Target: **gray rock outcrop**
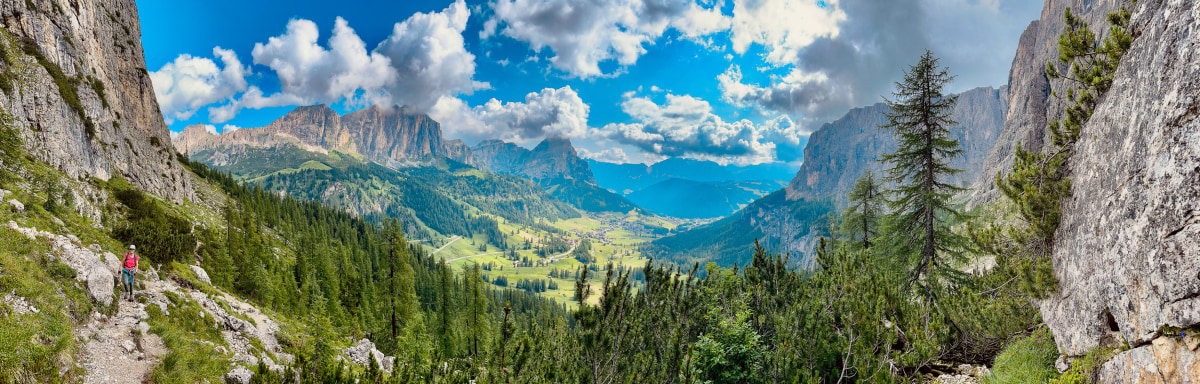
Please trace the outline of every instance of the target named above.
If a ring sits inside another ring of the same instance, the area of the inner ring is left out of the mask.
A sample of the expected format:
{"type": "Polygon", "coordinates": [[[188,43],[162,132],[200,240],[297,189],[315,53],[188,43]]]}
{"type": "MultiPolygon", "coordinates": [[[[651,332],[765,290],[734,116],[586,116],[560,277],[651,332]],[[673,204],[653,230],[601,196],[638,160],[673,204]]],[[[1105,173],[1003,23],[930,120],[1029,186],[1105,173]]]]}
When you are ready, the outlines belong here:
{"type": "Polygon", "coordinates": [[[395,358],[390,356],[386,356],[380,351],[376,349],[373,343],[365,338],[360,340],[356,346],[344,349],[343,353],[350,362],[364,366],[368,366],[372,358],[380,369],[386,372],[391,373],[395,358]]]}
{"type": "Polygon", "coordinates": [[[90,299],[107,306],[112,304],[113,299],[115,275],[112,269],[105,264],[105,260],[116,261],[114,256],[104,258],[100,254],[80,245],[70,237],[59,235],[29,227],[20,227],[16,222],[10,221],[7,228],[22,234],[32,241],[40,237],[48,240],[55,258],[75,271],[75,277],[77,281],[86,283],[86,290],[90,299]]]}
{"type": "Polygon", "coordinates": [[[1101,367],[1099,377],[1101,383],[1177,384],[1200,384],[1200,357],[1194,348],[1190,348],[1175,337],[1160,337],[1148,345],[1119,353],[1101,367]]]}
{"type": "Polygon", "coordinates": [[[142,50],[138,13],[134,0],[99,0],[62,2],[7,1],[0,4],[0,15],[5,31],[0,45],[10,58],[0,69],[17,79],[0,88],[0,107],[13,118],[12,124],[25,139],[27,152],[78,180],[94,177],[103,180],[119,175],[142,189],[177,202],[194,197],[189,182],[169,145],[169,132],[160,112],[142,50]],[[70,92],[60,92],[59,83],[70,85],[70,92]]]}
{"type": "Polygon", "coordinates": [[[253,372],[242,366],[238,366],[225,375],[225,380],[227,384],[249,384],[253,376],[253,372]]]}
{"type": "Polygon", "coordinates": [[[1137,3],[1132,25],[1136,38],[1115,74],[1114,82],[1083,129],[1072,159],[1072,198],[1064,203],[1062,223],[1056,234],[1052,261],[1060,289],[1051,297],[1037,304],[1062,353],[1076,357],[1116,335],[1136,348],[1151,342],[1163,326],[1186,328],[1200,323],[1200,166],[1200,44],[1200,2],[1172,0],[1142,0],[1137,3]]]}
{"type": "Polygon", "coordinates": [[[190,265],[189,268],[192,272],[196,274],[198,279],[206,284],[212,285],[211,279],[205,270],[201,267],[194,265],[190,265]]]}

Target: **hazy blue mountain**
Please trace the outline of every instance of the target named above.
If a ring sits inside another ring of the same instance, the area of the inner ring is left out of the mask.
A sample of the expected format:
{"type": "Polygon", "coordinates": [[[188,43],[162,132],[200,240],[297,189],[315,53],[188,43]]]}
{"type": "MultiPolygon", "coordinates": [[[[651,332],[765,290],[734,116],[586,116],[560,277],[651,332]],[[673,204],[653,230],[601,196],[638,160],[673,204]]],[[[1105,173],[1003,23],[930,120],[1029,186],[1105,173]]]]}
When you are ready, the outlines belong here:
{"type": "Polygon", "coordinates": [[[597,212],[627,212],[637,208],[634,204],[619,194],[615,194],[597,184],[589,167],[589,163],[580,158],[568,138],[552,137],[545,139],[531,151],[515,144],[496,140],[487,140],[472,148],[473,166],[496,173],[517,175],[528,178],[538,183],[555,197],[586,211],[597,212]]]}
{"type": "Polygon", "coordinates": [[[732,165],[721,165],[715,162],[678,158],[671,158],[652,165],[638,164],[618,164],[587,160],[598,185],[621,194],[628,194],[672,178],[686,179],[704,182],[773,180],[791,180],[800,167],[781,162],[742,166],[732,165]]]}
{"type": "Polygon", "coordinates": [[[713,218],[729,215],[752,201],[784,186],[786,182],[779,180],[753,181],[735,181],[705,182],[679,178],[671,178],[632,193],[626,197],[639,206],[658,214],[682,218],[713,218]]]}

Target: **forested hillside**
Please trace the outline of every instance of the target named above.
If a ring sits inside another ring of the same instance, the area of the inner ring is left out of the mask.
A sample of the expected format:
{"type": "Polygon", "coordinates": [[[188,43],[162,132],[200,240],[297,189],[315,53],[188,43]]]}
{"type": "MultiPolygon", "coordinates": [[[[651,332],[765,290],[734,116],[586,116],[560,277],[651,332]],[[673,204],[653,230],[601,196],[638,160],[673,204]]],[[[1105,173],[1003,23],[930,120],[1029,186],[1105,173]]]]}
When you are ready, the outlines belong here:
{"type": "Polygon", "coordinates": [[[499,234],[494,217],[518,224],[531,224],[538,220],[561,220],[580,216],[575,209],[551,197],[536,184],[520,177],[482,172],[447,159],[434,162],[431,166],[392,169],[348,154],[334,151],[324,154],[305,150],[295,146],[279,146],[270,148],[248,147],[236,152],[220,153],[208,150],[193,154],[193,159],[210,164],[221,163],[212,167],[270,191],[310,200],[320,201],[375,221],[385,218],[398,218],[411,238],[431,239],[435,234],[440,236],[486,234],[489,242],[503,249],[507,248],[505,237],[499,234]]]}

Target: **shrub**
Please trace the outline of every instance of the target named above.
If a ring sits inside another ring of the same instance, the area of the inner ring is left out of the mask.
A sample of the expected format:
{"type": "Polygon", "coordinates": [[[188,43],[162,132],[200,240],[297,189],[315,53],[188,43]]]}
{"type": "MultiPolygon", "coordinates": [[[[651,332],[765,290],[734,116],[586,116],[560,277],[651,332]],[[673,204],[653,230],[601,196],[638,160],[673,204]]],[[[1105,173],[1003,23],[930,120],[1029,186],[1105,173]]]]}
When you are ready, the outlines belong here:
{"type": "Polygon", "coordinates": [[[1090,384],[1098,382],[1098,375],[1102,364],[1107,361],[1120,350],[1118,347],[1095,347],[1084,356],[1077,359],[1072,363],[1070,368],[1055,380],[1051,381],[1052,384],[1090,384]]]}
{"type": "Polygon", "coordinates": [[[1007,346],[996,358],[992,373],[983,380],[983,384],[1001,384],[1044,383],[1057,378],[1058,374],[1054,366],[1054,362],[1059,354],[1048,330],[1044,328],[1035,331],[1032,335],[1018,339],[1007,346]]]}
{"type": "Polygon", "coordinates": [[[48,273],[52,276],[63,279],[74,279],[76,276],[76,271],[67,265],[61,262],[53,262],[48,269],[48,273]]]}
{"type": "Polygon", "coordinates": [[[191,226],[188,221],[168,212],[156,201],[135,188],[126,186],[123,181],[109,184],[116,185],[115,199],[128,208],[126,215],[127,222],[113,229],[113,237],[127,244],[135,244],[144,260],[153,260],[157,263],[162,264],[178,261],[190,265],[195,241],[191,233],[191,226]]]}

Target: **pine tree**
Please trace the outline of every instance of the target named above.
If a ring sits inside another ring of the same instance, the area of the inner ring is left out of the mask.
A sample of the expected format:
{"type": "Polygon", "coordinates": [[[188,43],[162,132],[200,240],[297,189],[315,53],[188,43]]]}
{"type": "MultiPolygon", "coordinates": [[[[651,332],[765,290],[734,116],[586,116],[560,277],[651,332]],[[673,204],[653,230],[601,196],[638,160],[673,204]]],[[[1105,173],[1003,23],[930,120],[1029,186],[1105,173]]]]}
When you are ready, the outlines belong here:
{"type": "Polygon", "coordinates": [[[454,312],[452,307],[453,299],[452,292],[453,280],[452,271],[448,265],[443,264],[439,265],[441,290],[439,297],[440,301],[439,310],[439,330],[441,352],[444,357],[449,357],[454,356],[456,348],[455,342],[454,331],[452,325],[454,321],[454,312]]]}
{"type": "Polygon", "coordinates": [[[872,243],[879,235],[879,223],[884,211],[886,200],[880,184],[872,171],[868,171],[858,179],[848,195],[850,203],[843,214],[842,225],[842,231],[854,245],[856,249],[866,249],[871,247],[872,243]]]}
{"type": "Polygon", "coordinates": [[[483,287],[484,282],[478,264],[473,263],[469,266],[464,266],[463,270],[466,283],[465,299],[467,300],[467,310],[470,311],[468,321],[467,328],[471,335],[471,342],[470,349],[473,356],[479,356],[479,345],[483,342],[486,346],[486,342],[479,339],[488,333],[488,317],[486,312],[488,303],[488,300],[483,287]]]}
{"type": "Polygon", "coordinates": [[[399,337],[399,324],[411,325],[419,317],[419,302],[415,290],[415,272],[411,264],[406,241],[398,221],[392,219],[385,221],[384,234],[389,248],[387,266],[389,271],[388,282],[391,328],[392,338],[399,337]]]}
{"type": "Polygon", "coordinates": [[[897,82],[892,101],[884,99],[890,110],[886,115],[888,122],[882,128],[892,130],[899,146],[895,152],[883,155],[880,160],[890,165],[885,180],[896,185],[890,205],[893,212],[894,236],[901,253],[908,255],[909,284],[916,284],[927,300],[935,297],[935,287],[948,280],[959,280],[963,274],[954,268],[954,263],[963,261],[963,253],[959,252],[966,239],[952,231],[946,223],[947,219],[962,216],[950,204],[951,197],[964,189],[945,182],[947,177],[962,172],[949,165],[950,159],[963,153],[958,141],[950,138],[949,127],[957,123],[950,117],[958,97],[945,95],[942,88],[954,78],[931,52],[926,51],[917,64],[905,71],[903,82],[897,82]]]}

